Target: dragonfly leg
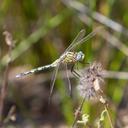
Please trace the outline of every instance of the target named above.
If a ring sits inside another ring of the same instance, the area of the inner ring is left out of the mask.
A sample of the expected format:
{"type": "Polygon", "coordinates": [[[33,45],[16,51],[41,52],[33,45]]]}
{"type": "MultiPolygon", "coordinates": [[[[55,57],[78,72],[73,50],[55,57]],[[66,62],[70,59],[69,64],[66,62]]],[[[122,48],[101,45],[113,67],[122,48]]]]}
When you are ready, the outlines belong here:
{"type": "Polygon", "coordinates": [[[57,75],[59,68],[59,64],[58,64],[54,72],[53,73],[51,81],[51,82],[50,86],[51,85],[49,97],[48,102],[49,106],[50,104],[51,99],[54,86],[57,75]]]}
{"type": "Polygon", "coordinates": [[[84,65],[88,65],[92,63],[90,62],[86,62],[80,61],[78,62],[84,65]]]}
{"type": "Polygon", "coordinates": [[[67,71],[68,69],[67,64],[65,64],[66,69],[66,73],[68,82],[69,92],[69,96],[72,96],[72,87],[71,82],[69,78],[69,75],[67,71]]]}
{"type": "Polygon", "coordinates": [[[75,77],[80,78],[80,74],[74,69],[75,65],[74,63],[71,68],[71,72],[75,77]]]}

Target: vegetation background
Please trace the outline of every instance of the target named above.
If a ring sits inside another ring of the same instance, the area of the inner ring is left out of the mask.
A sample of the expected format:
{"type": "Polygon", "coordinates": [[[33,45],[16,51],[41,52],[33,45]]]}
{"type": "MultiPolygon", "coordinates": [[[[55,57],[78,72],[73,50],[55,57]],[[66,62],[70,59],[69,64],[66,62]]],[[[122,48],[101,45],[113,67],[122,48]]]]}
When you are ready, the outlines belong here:
{"type": "MultiPolygon", "coordinates": [[[[55,0],[51,1],[51,0],[0,0],[0,86],[1,90],[4,85],[5,77],[8,82],[8,85],[4,92],[6,97],[1,101],[4,103],[2,111],[1,124],[5,124],[6,127],[29,127],[52,128],[50,127],[61,128],[70,127],[74,119],[74,113],[81,102],[81,97],[77,94],[76,87],[78,82],[76,78],[72,77],[71,78],[73,96],[69,98],[68,91],[68,87],[64,69],[60,70],[64,73],[59,73],[55,86],[50,106],[48,106],[48,100],[52,70],[47,71],[19,79],[15,78],[15,75],[19,73],[33,68],[51,63],[60,56],[70,44],[80,30],[85,29],[87,34],[94,30],[99,26],[104,26],[104,31],[99,32],[96,36],[79,46],[75,48],[75,51],[83,51],[85,55],[85,59],[83,63],[79,64],[78,68],[81,69],[89,65],[85,63],[90,63],[97,61],[103,65],[104,69],[110,71],[103,86],[105,94],[109,102],[110,114],[114,127],[123,128],[128,127],[128,87],[127,83],[128,76],[127,71],[128,59],[127,61],[128,51],[127,45],[128,35],[128,0],[79,0],[75,1],[61,0],[62,1],[55,0]],[[9,66],[9,69],[6,77],[5,76],[8,63],[8,47],[3,34],[4,30],[10,32],[13,38],[15,45],[11,53],[12,62],[9,66]],[[10,115],[8,113],[12,111],[10,115]]],[[[83,107],[83,113],[88,113],[89,119],[90,127],[97,127],[95,122],[103,110],[101,103],[91,102],[86,101],[83,107]]],[[[102,125],[105,128],[111,127],[107,118],[102,125]]]]}

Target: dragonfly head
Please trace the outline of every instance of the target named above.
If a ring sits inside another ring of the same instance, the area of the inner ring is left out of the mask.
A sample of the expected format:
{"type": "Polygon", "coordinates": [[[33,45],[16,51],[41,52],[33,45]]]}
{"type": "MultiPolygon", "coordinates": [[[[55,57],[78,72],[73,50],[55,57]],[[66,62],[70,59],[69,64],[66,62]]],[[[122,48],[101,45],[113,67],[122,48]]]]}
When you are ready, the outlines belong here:
{"type": "Polygon", "coordinates": [[[77,61],[82,61],[83,60],[85,56],[83,52],[81,51],[80,50],[77,54],[77,58],[76,56],[77,61]]]}

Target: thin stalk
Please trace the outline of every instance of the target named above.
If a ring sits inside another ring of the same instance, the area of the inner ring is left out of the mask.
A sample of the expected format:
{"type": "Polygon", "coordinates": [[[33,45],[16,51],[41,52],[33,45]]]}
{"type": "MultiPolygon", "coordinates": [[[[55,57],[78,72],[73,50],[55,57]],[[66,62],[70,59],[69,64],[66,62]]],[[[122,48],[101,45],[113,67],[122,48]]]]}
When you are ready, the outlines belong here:
{"type": "Polygon", "coordinates": [[[8,53],[9,59],[9,60],[6,67],[4,75],[3,83],[1,88],[0,99],[0,125],[2,128],[3,124],[3,114],[4,104],[8,91],[7,92],[8,86],[8,78],[9,70],[11,62],[11,54],[13,46],[13,41],[12,43],[11,35],[8,35],[11,33],[5,32],[5,34],[3,33],[5,35],[5,39],[6,43],[9,47],[8,53]]]}
{"type": "Polygon", "coordinates": [[[114,127],[112,123],[112,122],[108,109],[107,105],[105,103],[104,107],[107,113],[107,116],[109,120],[111,128],[115,128],[114,127]]]}
{"type": "Polygon", "coordinates": [[[75,125],[78,119],[78,115],[81,111],[85,101],[86,97],[86,94],[82,101],[79,107],[78,107],[76,116],[74,121],[72,125],[72,128],[74,128],[75,125]]]}

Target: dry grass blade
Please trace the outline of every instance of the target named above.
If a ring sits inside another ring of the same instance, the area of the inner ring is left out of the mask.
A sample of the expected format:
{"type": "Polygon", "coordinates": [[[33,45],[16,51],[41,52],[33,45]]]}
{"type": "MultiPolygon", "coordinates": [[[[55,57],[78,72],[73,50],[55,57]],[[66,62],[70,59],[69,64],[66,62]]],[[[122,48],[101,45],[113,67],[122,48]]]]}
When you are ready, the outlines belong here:
{"type": "Polygon", "coordinates": [[[115,31],[122,33],[127,36],[128,36],[128,30],[125,28],[120,24],[107,17],[103,15],[98,12],[94,11],[93,12],[85,5],[80,2],[76,1],[68,0],[62,0],[63,3],[67,6],[71,8],[73,8],[73,9],[78,11],[80,15],[90,17],[96,21],[110,28],[115,31]]]}

